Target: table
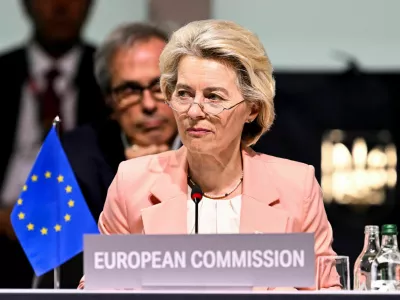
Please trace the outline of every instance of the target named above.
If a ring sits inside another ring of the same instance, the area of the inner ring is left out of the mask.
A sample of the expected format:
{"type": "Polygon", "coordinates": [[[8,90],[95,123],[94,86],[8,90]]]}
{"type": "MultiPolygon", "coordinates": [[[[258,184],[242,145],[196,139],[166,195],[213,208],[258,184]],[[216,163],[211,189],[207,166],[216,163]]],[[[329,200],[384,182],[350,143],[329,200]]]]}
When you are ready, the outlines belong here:
{"type": "Polygon", "coordinates": [[[161,291],[144,292],[122,291],[95,291],[61,290],[6,290],[0,290],[0,300],[88,300],[183,300],[258,300],[262,299],[275,300],[286,300],[290,299],[299,300],[337,300],[341,299],[348,300],[364,300],[362,299],[373,300],[400,299],[400,292],[384,293],[380,293],[370,292],[360,293],[352,291],[324,292],[280,292],[254,292],[250,293],[230,292],[197,292],[161,291]]]}

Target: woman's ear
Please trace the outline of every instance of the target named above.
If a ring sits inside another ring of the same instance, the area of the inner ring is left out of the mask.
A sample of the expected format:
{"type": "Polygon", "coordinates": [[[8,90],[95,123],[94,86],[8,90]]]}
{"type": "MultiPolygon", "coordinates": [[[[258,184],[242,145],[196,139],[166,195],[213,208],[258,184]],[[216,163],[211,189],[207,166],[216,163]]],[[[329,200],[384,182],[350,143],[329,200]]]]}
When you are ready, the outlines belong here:
{"type": "Polygon", "coordinates": [[[253,103],[255,102],[251,103],[250,104],[250,113],[246,122],[249,123],[253,122],[257,117],[259,113],[260,109],[260,105],[257,103],[253,103]]]}

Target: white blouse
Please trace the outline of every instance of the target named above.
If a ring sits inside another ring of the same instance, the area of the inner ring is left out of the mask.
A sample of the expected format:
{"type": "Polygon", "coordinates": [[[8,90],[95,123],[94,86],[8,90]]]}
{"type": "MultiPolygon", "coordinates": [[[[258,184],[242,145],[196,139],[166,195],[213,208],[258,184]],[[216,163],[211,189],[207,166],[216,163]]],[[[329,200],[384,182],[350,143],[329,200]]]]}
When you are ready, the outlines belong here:
{"type": "MultiPolygon", "coordinates": [[[[232,234],[239,233],[241,202],[241,195],[225,200],[218,200],[210,199],[204,196],[199,204],[198,218],[199,234],[232,234]]],[[[195,234],[195,203],[190,197],[191,190],[189,187],[189,195],[187,205],[187,228],[188,234],[195,234]]]]}

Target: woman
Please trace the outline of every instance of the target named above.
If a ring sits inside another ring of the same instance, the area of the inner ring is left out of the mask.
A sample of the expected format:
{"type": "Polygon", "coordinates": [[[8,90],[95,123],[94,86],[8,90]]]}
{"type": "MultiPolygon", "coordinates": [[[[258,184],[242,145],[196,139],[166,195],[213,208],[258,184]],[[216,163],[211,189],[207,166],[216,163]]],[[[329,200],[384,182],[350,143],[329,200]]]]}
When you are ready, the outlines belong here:
{"type": "MultiPolygon", "coordinates": [[[[232,22],[211,20],[190,23],[176,32],[160,56],[161,87],[167,103],[173,110],[183,145],[179,150],[138,158],[121,163],[117,174],[109,189],[104,209],[99,219],[99,228],[103,234],[189,234],[194,233],[194,203],[190,199],[191,188],[196,184],[203,190],[204,196],[199,206],[199,233],[263,233],[314,232],[316,255],[335,255],[331,247],[332,231],[323,206],[321,190],[314,176],[314,167],[300,163],[256,153],[250,148],[270,127],[274,119],[274,106],[275,84],[272,74],[272,67],[261,43],[254,34],[232,22]]],[[[328,288],[336,285],[336,280],[326,280],[323,286],[328,288]]]]}

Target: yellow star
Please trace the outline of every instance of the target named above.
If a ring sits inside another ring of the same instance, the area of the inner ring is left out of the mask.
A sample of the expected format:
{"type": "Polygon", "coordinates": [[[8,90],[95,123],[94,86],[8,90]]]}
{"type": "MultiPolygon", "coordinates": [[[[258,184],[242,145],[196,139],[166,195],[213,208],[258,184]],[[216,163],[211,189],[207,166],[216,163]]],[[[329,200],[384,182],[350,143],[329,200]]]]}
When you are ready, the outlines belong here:
{"type": "Polygon", "coordinates": [[[48,231],[48,229],[44,227],[40,230],[42,235],[47,235],[48,231]]]}
{"type": "Polygon", "coordinates": [[[27,225],[27,227],[29,231],[33,231],[34,229],[34,224],[30,223],[27,225]]]}
{"type": "Polygon", "coordinates": [[[73,200],[69,200],[68,202],[68,206],[72,208],[73,206],[74,208],[74,201],[73,200]]]}
{"type": "Polygon", "coordinates": [[[25,185],[23,187],[23,191],[27,191],[28,187],[29,186],[25,185]]]}
{"type": "Polygon", "coordinates": [[[35,182],[38,180],[38,176],[36,175],[32,175],[31,178],[32,181],[35,182]]]}
{"type": "Polygon", "coordinates": [[[55,231],[57,232],[61,231],[61,225],[57,224],[58,225],[54,226],[55,231]]]}
{"type": "Polygon", "coordinates": [[[64,177],[61,175],[60,174],[57,178],[58,182],[60,183],[64,181],[64,177]]]}
{"type": "Polygon", "coordinates": [[[47,171],[45,174],[45,178],[48,178],[46,179],[51,178],[51,172],[47,171]]]}
{"type": "Polygon", "coordinates": [[[67,213],[64,217],[65,221],[68,222],[71,220],[71,216],[68,214],[67,213]]]}
{"type": "Polygon", "coordinates": [[[22,212],[21,211],[18,215],[18,217],[21,221],[22,220],[25,218],[25,214],[22,212]]]}
{"type": "Polygon", "coordinates": [[[17,200],[17,204],[20,205],[22,205],[23,201],[21,198],[17,200]]]}
{"type": "Polygon", "coordinates": [[[72,191],[72,187],[68,185],[65,189],[67,193],[71,193],[72,191]]]}

